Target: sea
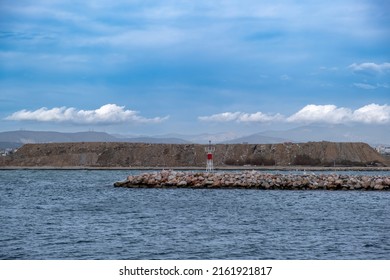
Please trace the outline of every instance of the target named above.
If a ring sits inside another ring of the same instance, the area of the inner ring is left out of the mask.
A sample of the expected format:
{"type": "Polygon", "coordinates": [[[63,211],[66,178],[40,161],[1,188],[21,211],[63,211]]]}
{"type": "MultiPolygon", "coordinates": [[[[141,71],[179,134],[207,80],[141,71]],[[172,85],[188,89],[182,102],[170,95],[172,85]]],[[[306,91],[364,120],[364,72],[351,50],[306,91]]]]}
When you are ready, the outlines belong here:
{"type": "MultiPolygon", "coordinates": [[[[344,191],[326,191],[318,190],[308,191],[229,189],[135,189],[113,187],[114,182],[124,180],[128,175],[149,171],[133,170],[0,170],[0,259],[37,260],[92,259],[113,260],[157,260],[262,259],[301,260],[356,259],[363,260],[390,259],[390,192],[344,191]]],[[[390,176],[390,172],[348,172],[344,173],[390,176]]]]}

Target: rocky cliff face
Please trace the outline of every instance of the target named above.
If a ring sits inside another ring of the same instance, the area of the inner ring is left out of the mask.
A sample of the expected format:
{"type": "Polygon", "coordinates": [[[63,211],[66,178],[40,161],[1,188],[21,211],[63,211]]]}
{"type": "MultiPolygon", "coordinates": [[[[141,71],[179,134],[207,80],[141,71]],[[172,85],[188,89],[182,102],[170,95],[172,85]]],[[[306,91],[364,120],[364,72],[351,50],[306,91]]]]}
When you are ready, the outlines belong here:
{"type": "MultiPolygon", "coordinates": [[[[108,143],[104,142],[94,143],[81,143],[26,144],[10,157],[3,157],[0,161],[0,165],[7,166],[34,166],[73,167],[79,166],[92,167],[204,167],[206,159],[205,145],[191,144],[153,144],[131,143],[108,143]]],[[[367,144],[363,143],[308,142],[310,143],[259,144],[221,144],[215,145],[214,166],[238,165],[236,166],[249,165],[259,166],[276,165],[280,166],[297,165],[326,166],[358,166],[377,165],[382,166],[386,165],[386,160],[367,144]]]]}

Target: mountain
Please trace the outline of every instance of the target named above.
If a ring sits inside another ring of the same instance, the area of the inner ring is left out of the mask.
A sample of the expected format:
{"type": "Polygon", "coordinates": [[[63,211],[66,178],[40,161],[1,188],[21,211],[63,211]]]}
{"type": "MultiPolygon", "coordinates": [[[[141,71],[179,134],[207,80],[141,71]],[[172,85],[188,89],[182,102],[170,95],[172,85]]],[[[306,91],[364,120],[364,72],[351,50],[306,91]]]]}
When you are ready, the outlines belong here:
{"type": "Polygon", "coordinates": [[[284,138],[274,137],[262,135],[261,133],[258,133],[243,137],[242,137],[227,141],[221,142],[224,144],[240,144],[244,143],[249,144],[274,144],[278,143],[291,142],[291,140],[284,138]]]}
{"type": "Polygon", "coordinates": [[[177,138],[182,139],[188,142],[200,144],[208,144],[210,140],[213,144],[218,143],[220,143],[240,137],[240,135],[232,132],[221,132],[219,133],[212,133],[190,134],[189,135],[183,134],[179,134],[175,133],[160,135],[156,135],[152,137],[157,138],[177,138]]]}
{"type": "Polygon", "coordinates": [[[133,138],[123,138],[117,139],[117,142],[121,142],[138,143],[143,143],[162,144],[188,144],[192,142],[188,141],[178,138],[172,138],[174,137],[168,138],[146,137],[135,137],[133,138]]]}
{"type": "Polygon", "coordinates": [[[154,138],[165,137],[170,137],[183,139],[192,143],[205,144],[210,140],[214,143],[238,144],[242,143],[255,144],[268,144],[290,142],[326,141],[337,142],[363,142],[368,143],[373,146],[377,146],[379,144],[390,145],[390,126],[387,130],[383,125],[325,125],[307,125],[285,130],[269,130],[243,136],[232,132],[224,132],[212,134],[208,133],[188,135],[180,134],[168,134],[160,136],[153,136],[154,138]]]}
{"type": "Polygon", "coordinates": [[[390,128],[386,129],[382,126],[368,125],[307,125],[283,131],[267,131],[259,133],[260,135],[279,138],[290,139],[294,142],[321,141],[348,142],[364,142],[373,145],[379,144],[381,143],[390,144],[390,128]]]}
{"type": "Polygon", "coordinates": [[[0,132],[0,149],[13,148],[17,148],[28,143],[61,143],[84,142],[119,142],[142,143],[150,143],[157,144],[155,143],[168,144],[187,144],[191,142],[179,138],[169,137],[165,138],[149,137],[139,137],[119,138],[104,132],[84,132],[68,133],[45,131],[27,131],[22,130],[18,131],[0,132]]]}
{"type": "Polygon", "coordinates": [[[19,131],[0,132],[0,142],[8,142],[25,144],[28,143],[42,143],[65,142],[112,142],[117,141],[117,138],[109,134],[102,132],[86,132],[66,133],[46,131],[29,131],[21,130],[19,131]]]}
{"type": "Polygon", "coordinates": [[[100,142],[127,142],[136,143],[187,144],[191,143],[206,144],[211,140],[213,144],[221,143],[228,144],[237,144],[241,143],[256,144],[269,144],[289,142],[325,141],[340,142],[364,142],[374,146],[380,144],[385,145],[390,145],[390,127],[370,125],[308,125],[285,130],[272,130],[264,131],[244,136],[231,132],[224,132],[212,134],[208,133],[187,135],[183,134],[170,134],[149,136],[131,135],[113,135],[103,132],[97,132],[91,131],[87,132],[67,133],[44,131],[27,131],[23,130],[4,132],[0,132],[0,149],[19,147],[26,143],[35,143],[100,142]]]}

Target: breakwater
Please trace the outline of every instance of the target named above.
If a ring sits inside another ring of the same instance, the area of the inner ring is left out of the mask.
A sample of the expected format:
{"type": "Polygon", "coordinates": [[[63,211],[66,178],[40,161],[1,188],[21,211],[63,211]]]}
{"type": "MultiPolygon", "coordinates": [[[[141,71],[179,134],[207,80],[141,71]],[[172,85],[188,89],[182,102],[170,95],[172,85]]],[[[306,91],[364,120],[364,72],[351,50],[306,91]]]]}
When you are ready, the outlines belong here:
{"type": "Polygon", "coordinates": [[[216,189],[223,188],[271,189],[300,190],[351,190],[390,191],[390,177],[384,176],[350,175],[328,174],[309,174],[305,175],[289,174],[272,174],[256,171],[228,172],[206,173],[208,172],[190,172],[180,171],[164,170],[159,172],[151,172],[128,176],[126,180],[114,184],[115,187],[141,188],[212,188],[216,189]]]}

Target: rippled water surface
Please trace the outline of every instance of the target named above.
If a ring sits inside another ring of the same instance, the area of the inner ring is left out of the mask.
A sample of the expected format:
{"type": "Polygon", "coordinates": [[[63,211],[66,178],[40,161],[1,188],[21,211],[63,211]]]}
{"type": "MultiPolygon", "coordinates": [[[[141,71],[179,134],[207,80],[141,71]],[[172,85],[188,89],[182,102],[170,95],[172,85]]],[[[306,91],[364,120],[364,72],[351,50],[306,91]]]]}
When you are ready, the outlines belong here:
{"type": "Polygon", "coordinates": [[[170,189],[136,189],[114,188],[111,183],[123,179],[133,171],[120,171],[2,170],[0,174],[0,259],[7,259],[390,259],[390,192],[337,191],[216,190],[170,189]]]}

